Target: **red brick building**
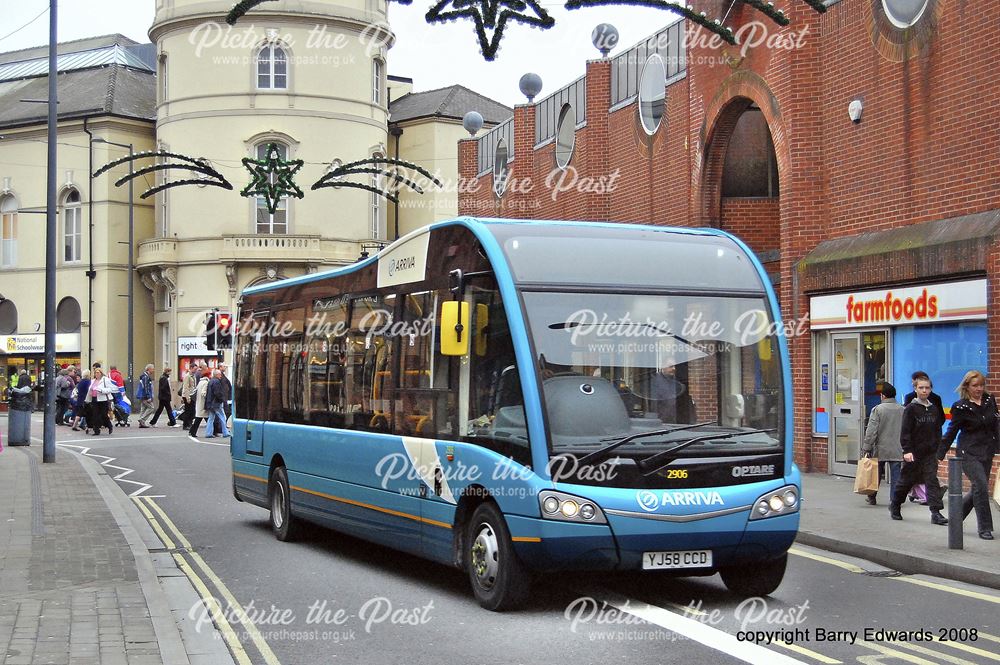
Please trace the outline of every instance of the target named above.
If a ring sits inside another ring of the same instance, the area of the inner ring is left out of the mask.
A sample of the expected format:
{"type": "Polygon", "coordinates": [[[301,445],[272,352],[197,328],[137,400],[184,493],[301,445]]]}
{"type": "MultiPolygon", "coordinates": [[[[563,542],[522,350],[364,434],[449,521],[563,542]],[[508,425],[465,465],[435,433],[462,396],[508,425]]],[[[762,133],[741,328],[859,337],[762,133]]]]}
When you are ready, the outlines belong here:
{"type": "Polygon", "coordinates": [[[730,46],[684,21],[611,58],[586,61],[586,76],[539,101],[516,107],[512,120],[459,145],[460,173],[466,181],[459,203],[459,214],[521,218],[566,218],[722,228],[741,237],[757,252],[776,285],[786,322],[810,320],[789,342],[793,365],[796,460],[803,470],[850,474],[867,413],[876,402],[875,381],[888,378],[903,394],[910,389],[910,372],[920,368],[931,374],[946,405],[957,399],[954,389],[968,368],[988,372],[987,390],[1000,393],[1000,320],[993,315],[1000,290],[1000,89],[1000,2],[974,3],[961,0],[826,0],[827,12],[819,13],[802,0],[775,0],[792,21],[783,28],[749,6],[727,0],[691,0],[696,10],[725,19],[746,46],[730,46]]]}

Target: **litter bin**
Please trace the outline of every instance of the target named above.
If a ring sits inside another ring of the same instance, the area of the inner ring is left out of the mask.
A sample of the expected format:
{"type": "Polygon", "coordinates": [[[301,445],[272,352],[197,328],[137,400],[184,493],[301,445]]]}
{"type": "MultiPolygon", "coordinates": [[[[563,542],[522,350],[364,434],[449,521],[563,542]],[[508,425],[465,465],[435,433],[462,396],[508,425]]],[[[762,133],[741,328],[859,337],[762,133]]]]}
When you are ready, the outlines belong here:
{"type": "Polygon", "coordinates": [[[8,416],[8,445],[13,446],[30,445],[31,414],[32,410],[31,387],[11,389],[8,416]]]}

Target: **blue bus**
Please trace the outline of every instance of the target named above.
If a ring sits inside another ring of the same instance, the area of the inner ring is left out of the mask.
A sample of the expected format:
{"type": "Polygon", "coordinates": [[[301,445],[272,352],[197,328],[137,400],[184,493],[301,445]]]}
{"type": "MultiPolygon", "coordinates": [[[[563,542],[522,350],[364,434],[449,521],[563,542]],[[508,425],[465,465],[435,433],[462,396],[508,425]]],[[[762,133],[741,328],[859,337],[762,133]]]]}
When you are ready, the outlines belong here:
{"type": "Polygon", "coordinates": [[[241,295],[234,370],[233,485],[235,498],[269,509],[272,531],[281,541],[292,540],[306,523],[321,525],[465,570],[478,603],[490,610],[515,608],[526,599],[533,577],[554,570],[611,570],[663,576],[719,574],[729,589],[741,595],[767,595],[779,587],[799,521],[800,474],[793,462],[789,360],[776,297],[759,262],[743,243],[722,231],[615,224],[461,218],[417,230],[352,266],[248,288],[241,295]]]}

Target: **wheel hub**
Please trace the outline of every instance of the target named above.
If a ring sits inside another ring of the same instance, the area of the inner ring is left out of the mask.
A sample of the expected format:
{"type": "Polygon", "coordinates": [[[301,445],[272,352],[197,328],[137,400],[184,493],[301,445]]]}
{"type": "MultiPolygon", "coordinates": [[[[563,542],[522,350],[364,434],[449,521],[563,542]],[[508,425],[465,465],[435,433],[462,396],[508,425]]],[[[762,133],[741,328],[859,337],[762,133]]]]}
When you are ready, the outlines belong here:
{"type": "Polygon", "coordinates": [[[481,587],[485,589],[490,589],[495,585],[499,564],[499,546],[494,532],[490,525],[482,524],[471,548],[471,556],[472,568],[481,587]]]}
{"type": "Polygon", "coordinates": [[[281,483],[276,483],[274,492],[272,496],[272,517],[275,527],[279,529],[283,527],[285,503],[284,489],[281,483]]]}

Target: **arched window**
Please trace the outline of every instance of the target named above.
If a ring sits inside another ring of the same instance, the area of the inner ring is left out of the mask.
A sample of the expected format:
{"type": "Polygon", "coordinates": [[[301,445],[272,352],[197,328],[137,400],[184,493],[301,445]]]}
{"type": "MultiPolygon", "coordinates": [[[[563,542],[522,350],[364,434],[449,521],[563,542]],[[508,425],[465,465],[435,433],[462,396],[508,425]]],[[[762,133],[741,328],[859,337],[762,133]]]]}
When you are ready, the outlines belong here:
{"type": "Polygon", "coordinates": [[[72,297],[65,297],[59,303],[57,307],[56,318],[57,333],[75,333],[80,331],[82,319],[81,314],[81,309],[78,301],[72,297]]]}
{"type": "Polygon", "coordinates": [[[375,105],[381,105],[382,101],[383,80],[383,65],[382,61],[378,59],[374,59],[373,62],[372,74],[373,82],[373,95],[372,100],[375,105]]]}
{"type": "Polygon", "coordinates": [[[74,189],[66,193],[63,199],[62,217],[63,225],[63,258],[64,264],[81,261],[82,245],[82,212],[81,197],[78,191],[74,189]]]}
{"type": "MultiPolygon", "coordinates": [[[[382,239],[382,218],[383,208],[381,195],[373,192],[371,195],[371,237],[374,239],[382,239]]],[[[372,177],[371,186],[381,191],[382,189],[382,177],[375,173],[372,177]]],[[[385,157],[380,153],[374,153],[371,158],[378,159],[385,157]]]]}
{"type": "MultiPolygon", "coordinates": [[[[273,214],[269,211],[265,197],[257,197],[256,202],[256,233],[261,234],[288,234],[288,203],[287,198],[282,198],[273,214]]],[[[266,159],[269,142],[265,142],[257,145],[255,150],[257,159],[266,159]]],[[[281,143],[276,143],[278,155],[283,160],[288,158],[288,147],[281,143]]],[[[276,176],[271,174],[269,183],[274,184],[276,176]]]]}
{"type": "Polygon", "coordinates": [[[16,202],[13,196],[7,196],[0,199],[0,267],[15,267],[17,262],[17,227],[18,219],[16,202]]]}
{"type": "Polygon", "coordinates": [[[16,334],[18,325],[18,313],[15,305],[12,300],[7,299],[0,301],[0,334],[5,335],[16,334]]]}
{"type": "Polygon", "coordinates": [[[286,51],[278,43],[270,42],[259,49],[256,57],[257,89],[287,89],[288,75],[288,65],[286,51]]]}

